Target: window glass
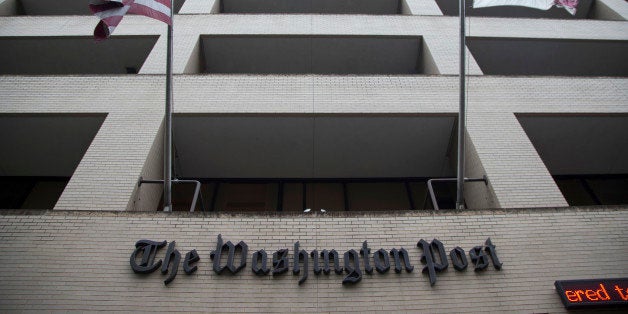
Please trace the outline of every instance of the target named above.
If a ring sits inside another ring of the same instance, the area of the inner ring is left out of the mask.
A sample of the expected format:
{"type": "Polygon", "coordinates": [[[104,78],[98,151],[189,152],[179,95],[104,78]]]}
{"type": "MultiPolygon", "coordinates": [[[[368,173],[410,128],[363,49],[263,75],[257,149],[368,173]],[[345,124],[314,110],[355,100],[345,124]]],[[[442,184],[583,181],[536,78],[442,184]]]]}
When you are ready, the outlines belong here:
{"type": "Polygon", "coordinates": [[[379,183],[350,183],[347,185],[350,208],[364,210],[401,210],[410,209],[410,204],[407,191],[404,183],[400,182],[381,182],[379,183]]]}

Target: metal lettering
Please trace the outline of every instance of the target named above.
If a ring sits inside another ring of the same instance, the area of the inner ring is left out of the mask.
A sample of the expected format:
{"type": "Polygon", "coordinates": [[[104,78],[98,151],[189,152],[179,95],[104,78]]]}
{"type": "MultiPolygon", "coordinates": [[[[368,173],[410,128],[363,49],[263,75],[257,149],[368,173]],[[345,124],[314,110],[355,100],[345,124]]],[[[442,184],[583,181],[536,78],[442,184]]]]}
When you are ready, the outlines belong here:
{"type": "Polygon", "coordinates": [[[336,250],[333,249],[329,251],[328,250],[324,250],[320,253],[323,258],[323,270],[324,274],[328,275],[330,272],[330,257],[333,258],[334,266],[334,270],[336,274],[342,274],[343,270],[343,269],[342,265],[341,267],[339,261],[339,256],[336,250]]]}
{"type": "Polygon", "coordinates": [[[319,264],[319,258],[318,251],[316,250],[312,250],[310,254],[313,260],[313,271],[315,275],[319,275],[322,271],[319,264]]]}
{"type": "Polygon", "coordinates": [[[270,271],[270,270],[267,266],[267,254],[264,249],[254,252],[252,258],[252,271],[257,275],[267,275],[270,271]],[[261,266],[259,266],[260,261],[261,259],[261,266]]]}
{"type": "Polygon", "coordinates": [[[183,265],[184,271],[187,275],[189,275],[197,271],[198,267],[196,265],[192,266],[190,265],[193,263],[197,262],[201,259],[200,258],[196,250],[192,250],[187,253],[186,254],[183,265]]]}
{"type": "Polygon", "coordinates": [[[429,273],[430,285],[433,286],[436,282],[436,273],[445,270],[448,266],[447,256],[445,252],[443,244],[439,240],[435,239],[430,243],[426,242],[425,240],[421,239],[417,244],[423,251],[421,258],[422,262],[426,263],[422,271],[424,273],[429,273]],[[436,249],[437,255],[433,254],[436,249]]]}
{"type": "Polygon", "coordinates": [[[181,256],[178,250],[175,249],[176,242],[172,241],[169,245],[162,265],[161,272],[163,275],[169,272],[169,276],[167,278],[163,283],[167,285],[173,281],[177,274],[178,270],[178,266],[180,262],[181,256]]]}
{"type": "Polygon", "coordinates": [[[403,248],[399,250],[393,248],[390,253],[391,257],[392,255],[394,260],[395,266],[395,272],[397,273],[401,273],[402,269],[401,262],[401,258],[403,258],[403,260],[405,267],[406,272],[412,272],[414,268],[410,263],[408,251],[403,248]]]}
{"type": "Polygon", "coordinates": [[[298,241],[294,244],[294,248],[293,271],[294,276],[300,274],[300,262],[302,262],[304,271],[302,276],[298,282],[299,285],[306,281],[308,276],[308,257],[309,259],[308,253],[304,250],[299,250],[299,243],[298,241]]]}
{"type": "Polygon", "coordinates": [[[373,258],[375,266],[376,269],[378,273],[382,274],[388,272],[390,268],[390,263],[388,255],[388,252],[382,248],[382,249],[379,250],[373,253],[373,258]]]}
{"type": "Polygon", "coordinates": [[[370,254],[371,250],[368,247],[367,241],[364,241],[363,244],[362,248],[360,250],[360,254],[363,258],[365,272],[368,274],[372,274],[373,272],[373,268],[370,264],[369,257],[370,259],[370,254]]]}
{"type": "Polygon", "coordinates": [[[222,236],[219,233],[217,241],[216,249],[210,253],[210,256],[213,261],[213,269],[217,274],[221,274],[225,268],[234,274],[238,272],[246,266],[248,247],[245,242],[241,241],[236,245],[234,245],[229,241],[223,244],[222,236]],[[221,266],[221,258],[222,254],[226,249],[228,252],[227,262],[225,266],[221,266]],[[239,265],[236,268],[234,264],[235,255],[237,251],[240,251],[241,256],[239,265]]]}
{"type": "Polygon", "coordinates": [[[354,284],[359,282],[362,278],[362,273],[360,269],[359,260],[359,255],[356,251],[352,249],[344,253],[344,257],[345,271],[349,274],[343,279],[342,284],[354,284]],[[353,261],[353,265],[351,265],[351,261],[353,261]]]}
{"type": "Polygon", "coordinates": [[[461,248],[460,247],[456,247],[450,251],[450,257],[452,261],[452,263],[454,267],[457,271],[461,271],[467,268],[468,264],[468,263],[467,259],[465,255],[465,251],[461,248]]]}
{"type": "Polygon", "coordinates": [[[273,275],[280,274],[287,272],[289,267],[288,256],[289,249],[282,249],[273,253],[273,275]]]}
{"type": "Polygon", "coordinates": [[[151,273],[158,269],[161,265],[162,261],[160,260],[155,263],[155,256],[158,249],[166,245],[167,241],[158,242],[144,239],[136,242],[135,246],[136,248],[132,254],[131,253],[130,262],[132,269],[135,273],[146,274],[151,273]],[[137,259],[140,252],[142,256],[141,262],[137,265],[137,259]]]}

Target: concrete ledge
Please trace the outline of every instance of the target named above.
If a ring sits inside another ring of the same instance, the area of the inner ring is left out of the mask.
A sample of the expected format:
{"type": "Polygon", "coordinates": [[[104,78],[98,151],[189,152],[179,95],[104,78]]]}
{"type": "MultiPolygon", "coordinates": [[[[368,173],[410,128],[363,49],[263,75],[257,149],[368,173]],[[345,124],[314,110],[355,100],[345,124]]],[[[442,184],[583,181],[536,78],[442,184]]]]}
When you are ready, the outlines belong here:
{"type": "Polygon", "coordinates": [[[380,211],[329,212],[324,214],[315,214],[268,212],[253,213],[249,212],[178,212],[144,211],[140,212],[126,211],[112,211],[108,210],[96,211],[52,210],[32,210],[12,209],[0,211],[0,216],[60,216],[93,217],[137,217],[174,219],[179,218],[252,218],[302,218],[306,217],[325,218],[349,218],[372,217],[417,217],[450,216],[497,215],[508,215],[554,213],[579,213],[602,212],[606,213],[628,211],[628,205],[610,205],[606,206],[587,206],[565,207],[495,209],[453,210],[414,210],[400,211],[402,210],[380,211]]]}

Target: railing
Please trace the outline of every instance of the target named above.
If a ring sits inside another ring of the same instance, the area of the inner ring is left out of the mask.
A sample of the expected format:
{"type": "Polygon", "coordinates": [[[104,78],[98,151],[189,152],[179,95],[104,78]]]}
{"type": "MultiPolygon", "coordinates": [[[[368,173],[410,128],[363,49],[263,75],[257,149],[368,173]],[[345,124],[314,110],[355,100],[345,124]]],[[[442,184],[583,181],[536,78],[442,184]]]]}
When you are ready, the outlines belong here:
{"type": "MultiPolygon", "coordinates": [[[[172,182],[174,184],[186,184],[195,183],[195,189],[193,198],[192,203],[190,208],[190,212],[194,212],[199,195],[201,195],[201,211],[205,212],[204,206],[202,200],[202,196],[200,193],[201,186],[201,182],[196,180],[185,180],[173,179],[172,182]]],[[[140,186],[144,183],[151,184],[163,184],[165,180],[144,180],[141,176],[137,185],[140,186]]]]}
{"type": "MultiPolygon", "coordinates": [[[[434,182],[456,182],[458,178],[438,178],[436,179],[431,179],[427,180],[427,183],[428,189],[434,209],[435,210],[440,210],[437,201],[432,184],[434,182]]],[[[464,182],[478,182],[483,181],[486,185],[488,184],[488,180],[485,174],[482,178],[464,178],[464,182]]]]}

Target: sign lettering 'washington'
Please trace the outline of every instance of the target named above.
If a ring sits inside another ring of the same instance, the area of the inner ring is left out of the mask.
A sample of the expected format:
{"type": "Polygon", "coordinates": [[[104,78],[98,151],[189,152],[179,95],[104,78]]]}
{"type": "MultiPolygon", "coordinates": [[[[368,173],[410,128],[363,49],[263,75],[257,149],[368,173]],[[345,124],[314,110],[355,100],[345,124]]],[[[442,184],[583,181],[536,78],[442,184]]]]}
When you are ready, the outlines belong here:
{"type": "MultiPolygon", "coordinates": [[[[330,274],[331,270],[338,275],[346,273],[341,284],[348,285],[358,283],[363,277],[363,273],[372,274],[374,270],[381,274],[386,274],[392,267],[396,273],[414,271],[410,252],[404,248],[393,248],[388,251],[383,248],[372,252],[365,240],[359,250],[347,250],[342,256],[334,249],[320,251],[316,249],[309,252],[300,248],[300,244],[298,240],[293,246],[292,263],[292,273],[299,276],[299,285],[307,281],[311,260],[313,274],[330,274]]],[[[422,272],[428,275],[431,286],[436,283],[438,273],[448,269],[450,259],[456,271],[463,271],[469,267],[469,258],[476,272],[487,269],[491,261],[495,269],[500,270],[502,266],[495,246],[489,237],[484,244],[470,249],[468,258],[463,248],[456,247],[447,254],[443,243],[436,239],[429,241],[422,239],[416,245],[421,250],[420,261],[423,265],[422,272]]],[[[181,261],[181,254],[175,248],[175,242],[144,240],[138,240],[129,260],[134,273],[146,274],[151,273],[161,268],[162,274],[169,274],[164,282],[167,286],[175,278],[181,261]],[[157,252],[168,244],[163,260],[155,260],[157,252]]],[[[234,245],[231,241],[224,242],[221,235],[218,235],[215,248],[210,255],[214,272],[219,275],[226,271],[236,274],[246,267],[248,259],[248,246],[243,240],[234,245]]],[[[275,276],[288,272],[290,268],[290,256],[288,247],[272,252],[272,267],[268,265],[269,255],[263,248],[254,252],[251,259],[251,270],[255,275],[264,276],[270,273],[275,276]]],[[[183,259],[183,269],[188,276],[197,270],[196,263],[201,259],[196,250],[190,250],[183,259]]]]}

